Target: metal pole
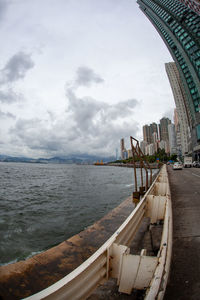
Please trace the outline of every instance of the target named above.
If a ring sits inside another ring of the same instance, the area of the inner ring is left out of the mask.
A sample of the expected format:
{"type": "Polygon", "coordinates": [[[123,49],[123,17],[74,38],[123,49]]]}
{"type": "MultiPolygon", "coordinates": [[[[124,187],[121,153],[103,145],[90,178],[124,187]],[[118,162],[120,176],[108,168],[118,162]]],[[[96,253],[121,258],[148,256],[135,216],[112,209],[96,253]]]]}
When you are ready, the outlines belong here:
{"type": "Polygon", "coordinates": [[[135,147],[134,147],[132,142],[132,138],[130,136],[131,145],[133,156],[133,160],[134,172],[135,186],[135,192],[137,192],[137,177],[136,170],[135,155],[135,147]]]}
{"type": "Polygon", "coordinates": [[[148,168],[150,171],[150,186],[152,183],[152,172],[151,168],[149,164],[145,159],[145,157],[142,151],[139,146],[139,141],[136,139],[132,137],[131,138],[131,145],[133,145],[132,141],[133,139],[136,143],[136,146],[135,151],[140,160],[141,166],[142,164],[146,172],[146,192],[148,189],[148,168]],[[146,165],[144,163],[145,161],[146,165]],[[147,164],[147,168],[146,166],[147,164]]]}

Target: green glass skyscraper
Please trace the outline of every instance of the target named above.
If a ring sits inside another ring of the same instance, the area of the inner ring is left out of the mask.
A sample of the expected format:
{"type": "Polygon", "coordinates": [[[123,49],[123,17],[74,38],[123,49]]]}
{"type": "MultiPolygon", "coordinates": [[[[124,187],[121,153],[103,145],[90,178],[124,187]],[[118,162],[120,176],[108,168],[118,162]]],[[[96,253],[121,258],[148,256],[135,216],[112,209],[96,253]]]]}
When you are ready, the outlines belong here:
{"type": "Polygon", "coordinates": [[[188,107],[190,111],[190,115],[192,116],[191,126],[193,150],[200,152],[200,16],[186,5],[177,0],[137,0],[140,8],[153,24],[162,38],[171,54],[176,64],[180,74],[187,97],[188,107]]]}

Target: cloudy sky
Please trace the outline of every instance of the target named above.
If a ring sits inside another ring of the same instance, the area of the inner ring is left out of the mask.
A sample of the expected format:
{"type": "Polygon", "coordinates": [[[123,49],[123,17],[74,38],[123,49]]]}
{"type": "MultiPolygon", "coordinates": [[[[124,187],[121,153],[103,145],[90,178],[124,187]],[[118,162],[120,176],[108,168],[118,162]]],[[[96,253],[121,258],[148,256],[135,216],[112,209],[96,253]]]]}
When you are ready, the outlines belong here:
{"type": "MultiPolygon", "coordinates": [[[[154,121],[158,122],[164,116],[172,117],[172,112],[174,108],[174,101],[165,70],[164,63],[172,61],[170,54],[156,31],[140,10],[135,0],[0,0],[0,38],[1,42],[0,61],[0,154],[35,157],[51,157],[57,155],[66,155],[74,153],[83,153],[107,155],[113,155],[118,147],[121,136],[127,139],[131,135],[142,140],[142,126],[154,121]]],[[[126,145],[129,148],[128,141],[126,145]]]]}

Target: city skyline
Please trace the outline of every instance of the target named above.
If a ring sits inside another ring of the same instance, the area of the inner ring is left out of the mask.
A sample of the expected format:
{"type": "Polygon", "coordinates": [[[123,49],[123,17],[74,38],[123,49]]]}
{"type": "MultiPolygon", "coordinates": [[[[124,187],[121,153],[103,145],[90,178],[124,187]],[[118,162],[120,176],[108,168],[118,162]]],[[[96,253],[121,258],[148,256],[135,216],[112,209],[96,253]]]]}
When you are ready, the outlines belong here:
{"type": "Polygon", "coordinates": [[[114,154],[121,136],[134,136],[138,139],[142,139],[142,123],[157,121],[164,116],[171,117],[174,107],[174,100],[164,67],[165,63],[172,60],[166,47],[153,27],[140,10],[136,1],[97,1],[62,1],[57,2],[53,1],[9,1],[0,0],[1,27],[0,34],[3,43],[0,56],[0,154],[19,155],[31,157],[51,157],[57,155],[67,155],[71,153],[94,153],[100,155],[114,154]],[[145,49],[148,44],[148,53],[145,49]]]}
{"type": "MultiPolygon", "coordinates": [[[[139,141],[140,147],[144,155],[153,155],[157,153],[158,149],[164,149],[167,155],[177,154],[180,157],[185,154],[182,150],[177,147],[177,139],[180,136],[177,136],[176,127],[177,126],[176,122],[177,116],[176,109],[174,109],[174,114],[173,118],[174,120],[174,124],[169,118],[165,117],[161,118],[158,124],[154,122],[150,124],[146,124],[142,126],[143,130],[143,139],[139,141]]],[[[121,137],[120,142],[120,151],[121,157],[120,155],[121,160],[132,157],[132,150],[130,146],[129,140],[125,141],[124,137],[121,137]]]]}

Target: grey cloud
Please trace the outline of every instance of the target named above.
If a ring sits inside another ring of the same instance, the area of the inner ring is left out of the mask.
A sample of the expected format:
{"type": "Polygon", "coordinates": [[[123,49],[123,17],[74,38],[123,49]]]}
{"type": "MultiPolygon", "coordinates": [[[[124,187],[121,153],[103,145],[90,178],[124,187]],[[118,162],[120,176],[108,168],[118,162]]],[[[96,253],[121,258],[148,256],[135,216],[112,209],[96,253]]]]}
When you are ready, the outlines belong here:
{"type": "Polygon", "coordinates": [[[49,117],[52,122],[56,120],[56,116],[55,115],[52,111],[48,110],[47,113],[49,117]]]}
{"type": "Polygon", "coordinates": [[[73,115],[73,118],[76,123],[81,128],[85,130],[86,129],[90,126],[93,119],[101,109],[101,108],[100,104],[93,99],[91,98],[86,98],[82,99],[77,97],[76,96],[72,90],[67,90],[67,94],[69,101],[69,109],[73,115]]]}
{"type": "Polygon", "coordinates": [[[139,103],[136,99],[131,99],[119,102],[116,104],[110,105],[103,102],[99,102],[94,99],[87,97],[82,97],[84,98],[77,97],[75,93],[72,89],[68,88],[66,92],[67,97],[69,102],[68,111],[70,114],[72,119],[75,123],[76,131],[78,131],[79,142],[82,149],[86,151],[91,150],[96,152],[94,153],[105,152],[109,153],[110,149],[113,149],[113,144],[118,146],[120,138],[123,137],[132,135],[135,136],[138,129],[138,124],[133,120],[128,123],[126,122],[126,118],[130,119],[130,115],[133,113],[134,109],[139,103]]]}
{"type": "Polygon", "coordinates": [[[68,98],[69,102],[69,109],[73,116],[73,118],[77,125],[77,127],[83,130],[87,130],[98,127],[98,124],[106,123],[106,124],[121,118],[128,116],[132,113],[134,108],[138,105],[138,101],[134,99],[130,99],[122,102],[120,102],[114,105],[110,105],[103,102],[99,102],[94,99],[87,97],[82,98],[78,98],[72,90],[68,89],[66,94],[68,98]]]}
{"type": "Polygon", "coordinates": [[[32,59],[31,60],[31,55],[23,52],[19,52],[12,56],[3,69],[0,70],[0,84],[5,84],[14,82],[25,77],[27,71],[34,67],[34,63],[32,59]]]}
{"type": "MultiPolygon", "coordinates": [[[[103,125],[98,127],[99,131],[97,135],[93,136],[89,135],[89,139],[87,141],[87,147],[92,150],[96,153],[104,152],[109,153],[111,153],[111,148],[113,152],[117,146],[119,149],[119,142],[122,137],[130,137],[130,134],[131,135],[135,136],[137,132],[138,128],[138,124],[133,121],[129,123],[124,122],[120,122],[116,124],[112,123],[109,124],[109,126],[103,125]]],[[[83,134],[83,138],[87,139],[87,133],[83,134]]],[[[131,146],[126,144],[127,148],[131,146]]]]}
{"type": "Polygon", "coordinates": [[[118,118],[122,118],[128,116],[132,113],[132,110],[140,103],[135,99],[131,99],[121,102],[118,103],[114,105],[110,105],[107,110],[107,118],[114,120],[118,118]]]}
{"type": "Polygon", "coordinates": [[[0,110],[0,118],[10,118],[15,119],[16,117],[12,114],[8,112],[4,112],[0,110]]]}
{"type": "Polygon", "coordinates": [[[0,20],[1,20],[7,8],[8,2],[7,0],[0,0],[0,20]]]}
{"type": "Polygon", "coordinates": [[[31,55],[23,52],[19,52],[17,53],[11,57],[3,69],[0,70],[0,84],[1,88],[0,93],[0,102],[9,104],[12,103],[19,101],[23,101],[24,99],[23,95],[18,93],[14,91],[13,84],[16,81],[25,77],[27,72],[29,69],[33,68],[34,64],[31,58],[31,55]]]}
{"type": "Polygon", "coordinates": [[[47,129],[47,125],[44,121],[34,118],[36,119],[28,119],[30,120],[20,119],[18,120],[15,125],[10,131],[10,133],[12,137],[12,142],[16,145],[23,145],[29,148],[29,149],[37,151],[38,150],[44,150],[47,154],[48,152],[53,153],[59,151],[62,149],[62,145],[63,141],[62,138],[58,132],[57,128],[51,129],[47,129]]]}
{"type": "Polygon", "coordinates": [[[41,152],[49,156],[60,155],[65,155],[75,153],[85,153],[106,155],[110,155],[115,148],[119,146],[119,138],[133,135],[134,137],[138,129],[138,124],[133,121],[129,123],[123,121],[115,123],[111,122],[109,123],[105,123],[100,120],[90,124],[90,127],[77,127],[77,125],[68,125],[73,123],[73,117],[71,120],[69,116],[65,120],[55,125],[44,123],[44,121],[37,119],[26,120],[22,119],[17,121],[15,125],[10,132],[12,137],[12,144],[19,147],[27,147],[30,151],[41,152]]]}
{"type": "Polygon", "coordinates": [[[164,112],[162,117],[166,117],[169,118],[173,123],[174,112],[174,108],[171,108],[166,111],[165,110],[165,114],[164,112]]]}
{"type": "MultiPolygon", "coordinates": [[[[10,132],[12,137],[12,141],[13,145],[21,147],[26,146],[30,151],[41,152],[50,156],[59,155],[65,155],[79,152],[80,153],[86,153],[104,155],[110,155],[115,148],[119,146],[119,142],[120,138],[132,135],[135,136],[138,129],[138,124],[133,120],[128,123],[124,120],[116,119],[109,119],[109,112],[107,112],[107,117],[105,121],[101,116],[102,105],[105,114],[109,106],[98,102],[93,106],[92,113],[88,114],[87,110],[90,106],[92,100],[88,98],[88,102],[81,105],[83,114],[78,109],[78,103],[72,108],[71,106],[72,111],[67,111],[65,119],[61,120],[56,123],[51,120],[45,121],[38,119],[32,119],[28,120],[22,119],[18,120],[10,132]],[[83,118],[87,116],[86,120],[83,118]]],[[[80,101],[84,102],[83,98],[76,101],[80,101]]]]}
{"type": "MultiPolygon", "coordinates": [[[[57,119],[51,111],[47,111],[48,116],[47,120],[34,119],[26,120],[22,119],[17,121],[11,132],[13,139],[13,144],[20,146],[21,145],[25,145],[32,151],[41,152],[51,156],[56,155],[65,155],[75,153],[86,153],[104,155],[108,155],[112,154],[116,147],[119,147],[119,141],[121,137],[126,137],[131,135],[135,136],[138,129],[138,124],[133,119],[128,123],[125,119],[130,119],[130,115],[134,112],[134,108],[138,105],[138,101],[134,99],[125,100],[112,105],[102,102],[97,101],[90,97],[78,97],[73,89],[68,87],[66,91],[66,95],[68,102],[68,109],[66,110],[62,119],[57,119]]],[[[90,83],[93,81],[89,78],[86,82],[90,83]]]]}
{"type": "Polygon", "coordinates": [[[13,103],[19,101],[23,101],[24,99],[23,95],[19,94],[15,92],[14,92],[12,88],[6,88],[8,89],[0,90],[0,102],[5,103],[13,103]]]}
{"type": "Polygon", "coordinates": [[[93,83],[102,83],[105,81],[102,78],[91,69],[87,67],[79,67],[77,71],[75,82],[77,86],[89,86],[93,83]]]}

